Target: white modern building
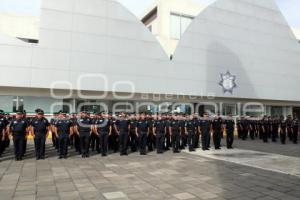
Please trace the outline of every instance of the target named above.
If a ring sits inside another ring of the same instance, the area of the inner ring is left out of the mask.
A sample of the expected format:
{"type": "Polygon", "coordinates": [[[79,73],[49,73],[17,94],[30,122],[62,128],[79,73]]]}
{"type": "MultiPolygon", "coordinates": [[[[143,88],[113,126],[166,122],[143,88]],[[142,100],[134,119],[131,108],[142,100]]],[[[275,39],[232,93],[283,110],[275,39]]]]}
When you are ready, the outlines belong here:
{"type": "Polygon", "coordinates": [[[84,102],[88,103],[88,110],[99,110],[102,102],[106,102],[110,111],[116,103],[124,102],[145,103],[145,108],[155,110],[153,105],[164,103],[171,105],[177,103],[192,105],[203,103],[202,109],[211,109],[207,102],[216,103],[224,114],[231,112],[237,115],[241,108],[251,102],[261,103],[265,109],[263,114],[289,114],[299,112],[300,104],[299,82],[300,74],[300,45],[278,8],[274,0],[219,0],[197,15],[180,39],[171,61],[161,45],[144,24],[119,3],[112,0],[43,0],[39,32],[39,44],[32,44],[1,34],[0,39],[0,107],[7,112],[12,112],[18,107],[24,108],[28,112],[32,112],[38,107],[50,112],[63,108],[72,112],[84,102]]]}
{"type": "Polygon", "coordinates": [[[147,27],[157,39],[161,44],[164,49],[169,56],[173,55],[176,48],[181,37],[184,33],[190,24],[198,14],[207,7],[198,3],[192,0],[156,0],[155,3],[148,7],[144,14],[140,18],[141,20],[147,27]]]}

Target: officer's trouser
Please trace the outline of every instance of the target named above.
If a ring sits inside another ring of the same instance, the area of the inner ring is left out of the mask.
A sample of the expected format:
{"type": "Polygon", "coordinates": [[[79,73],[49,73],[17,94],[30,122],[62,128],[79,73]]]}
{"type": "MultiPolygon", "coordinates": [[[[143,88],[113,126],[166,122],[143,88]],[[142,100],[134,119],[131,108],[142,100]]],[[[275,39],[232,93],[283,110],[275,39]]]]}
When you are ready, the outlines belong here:
{"type": "Polygon", "coordinates": [[[132,152],[136,152],[137,151],[138,141],[137,136],[135,130],[136,129],[130,131],[130,144],[131,150],[132,152]]]}
{"type": "Polygon", "coordinates": [[[165,138],[165,137],[164,133],[157,133],[156,136],[156,143],[157,153],[163,153],[165,138]]]}
{"type": "Polygon", "coordinates": [[[80,142],[80,138],[77,134],[73,134],[74,140],[75,151],[80,153],[81,154],[80,142]]]}
{"type": "Polygon", "coordinates": [[[243,130],[242,136],[242,140],[246,140],[248,137],[248,130],[249,129],[245,128],[243,130]]]}
{"type": "Polygon", "coordinates": [[[169,150],[169,149],[172,145],[170,133],[168,131],[165,136],[166,143],[165,146],[165,150],[169,150]]]}
{"type": "Polygon", "coordinates": [[[147,133],[145,132],[140,132],[138,137],[139,141],[139,149],[141,154],[145,154],[146,153],[147,139],[147,133]]]}
{"type": "Polygon", "coordinates": [[[151,151],[153,151],[154,143],[155,139],[154,141],[154,137],[153,133],[149,133],[147,137],[148,150],[151,151]]]}
{"type": "Polygon", "coordinates": [[[217,130],[213,132],[213,140],[215,148],[216,149],[220,148],[221,144],[220,145],[221,141],[221,131],[219,130],[217,130]]]}
{"type": "Polygon", "coordinates": [[[3,140],[2,142],[2,138],[3,136],[0,132],[0,157],[3,153],[4,151],[4,147],[5,145],[3,140]]]}
{"type": "Polygon", "coordinates": [[[195,144],[194,148],[199,148],[200,132],[199,134],[198,130],[195,134],[195,144]]]}
{"type": "Polygon", "coordinates": [[[296,144],[297,144],[298,140],[298,133],[299,129],[297,128],[293,128],[293,133],[292,137],[293,135],[292,139],[293,137],[293,143],[296,144]]]}
{"type": "Polygon", "coordinates": [[[65,134],[61,134],[63,135],[59,135],[58,142],[59,140],[59,155],[62,156],[67,156],[68,152],[69,136],[65,134]]]}
{"type": "Polygon", "coordinates": [[[100,151],[99,137],[93,133],[92,133],[90,137],[90,142],[91,150],[94,151],[95,149],[96,146],[96,151],[100,152],[98,151],[100,151]]]}
{"type": "Polygon", "coordinates": [[[121,131],[119,136],[120,152],[121,155],[125,155],[127,154],[128,142],[128,132],[123,132],[121,131]]]}
{"type": "Polygon", "coordinates": [[[287,129],[288,133],[287,132],[289,140],[292,141],[293,137],[292,130],[293,129],[289,128],[287,129]]]}
{"type": "Polygon", "coordinates": [[[81,133],[80,134],[80,146],[82,155],[87,155],[89,154],[90,138],[90,133],[86,132],[88,133],[83,132],[81,133]]]}
{"type": "Polygon", "coordinates": [[[285,131],[281,131],[280,134],[280,140],[282,144],[285,144],[286,140],[286,131],[284,130],[285,131]]]}
{"type": "Polygon", "coordinates": [[[202,132],[201,136],[202,148],[204,150],[209,148],[209,141],[210,143],[209,136],[210,134],[207,132],[202,132]]]}
{"type": "Polygon", "coordinates": [[[45,156],[45,142],[46,138],[45,134],[36,134],[34,139],[35,147],[36,158],[40,158],[45,156]]]}
{"type": "Polygon", "coordinates": [[[187,143],[189,147],[190,152],[191,151],[194,150],[195,144],[195,132],[192,130],[188,130],[188,134],[187,143]]]}
{"type": "Polygon", "coordinates": [[[186,145],[187,147],[188,140],[188,136],[184,133],[182,133],[181,136],[181,144],[180,148],[183,149],[185,149],[186,145]]]}
{"type": "Polygon", "coordinates": [[[22,158],[23,154],[24,146],[25,136],[14,136],[13,139],[14,145],[14,149],[15,157],[18,158],[22,158]]]}
{"type": "Polygon", "coordinates": [[[234,137],[233,130],[227,130],[227,137],[226,138],[227,148],[232,148],[233,143],[234,139],[234,137]]]}
{"type": "Polygon", "coordinates": [[[256,130],[252,129],[250,131],[250,137],[253,141],[255,138],[255,131],[256,130]]]}
{"type": "Polygon", "coordinates": [[[278,136],[278,127],[275,127],[272,132],[272,141],[275,142],[276,142],[276,140],[278,136]]]}
{"type": "Polygon", "coordinates": [[[100,135],[100,141],[101,151],[102,155],[107,155],[108,147],[108,132],[101,132],[100,135]]]}
{"type": "Polygon", "coordinates": [[[178,152],[180,147],[180,133],[178,132],[173,132],[172,135],[173,150],[173,152],[178,152]]]}
{"type": "Polygon", "coordinates": [[[266,129],[265,132],[262,132],[262,136],[263,142],[267,143],[268,141],[268,133],[266,129]]]}

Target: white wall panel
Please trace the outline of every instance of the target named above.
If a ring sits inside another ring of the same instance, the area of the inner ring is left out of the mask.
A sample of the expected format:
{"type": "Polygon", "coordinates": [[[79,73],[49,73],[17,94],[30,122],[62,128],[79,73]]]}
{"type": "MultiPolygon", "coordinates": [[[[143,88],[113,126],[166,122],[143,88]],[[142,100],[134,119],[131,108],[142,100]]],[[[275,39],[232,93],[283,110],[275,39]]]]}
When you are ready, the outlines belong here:
{"type": "MultiPolygon", "coordinates": [[[[0,45],[0,50],[1,54],[0,59],[0,65],[3,66],[15,66],[30,67],[31,61],[31,55],[32,51],[30,47],[17,46],[9,45],[0,45]]],[[[6,72],[2,72],[0,73],[4,73],[6,72]]]]}
{"type": "Polygon", "coordinates": [[[50,29],[62,30],[67,31],[71,31],[72,23],[72,13],[61,11],[53,10],[43,9],[43,11],[41,14],[41,21],[42,23],[40,25],[41,28],[50,29]]]}
{"type": "Polygon", "coordinates": [[[107,6],[106,4],[107,0],[77,0],[75,1],[74,12],[76,13],[80,13],[88,15],[99,16],[103,17],[106,16],[107,12],[107,6]]]}
{"type": "Polygon", "coordinates": [[[69,66],[70,54],[68,51],[63,51],[55,49],[50,49],[34,48],[33,51],[32,62],[32,66],[35,68],[44,68],[60,70],[69,70],[69,66]]]}
{"type": "Polygon", "coordinates": [[[76,32],[90,33],[94,34],[98,34],[102,35],[106,33],[106,19],[101,17],[97,17],[84,15],[76,14],[78,15],[74,15],[73,24],[73,31],[76,32]]]}
{"type": "Polygon", "coordinates": [[[54,30],[50,30],[40,29],[40,40],[39,45],[40,47],[57,49],[64,50],[70,49],[71,45],[71,32],[61,31],[54,30]]]}
{"type": "Polygon", "coordinates": [[[77,1],[75,0],[42,0],[42,8],[51,9],[62,11],[71,12],[73,9],[74,5],[74,1],[77,1]]]}

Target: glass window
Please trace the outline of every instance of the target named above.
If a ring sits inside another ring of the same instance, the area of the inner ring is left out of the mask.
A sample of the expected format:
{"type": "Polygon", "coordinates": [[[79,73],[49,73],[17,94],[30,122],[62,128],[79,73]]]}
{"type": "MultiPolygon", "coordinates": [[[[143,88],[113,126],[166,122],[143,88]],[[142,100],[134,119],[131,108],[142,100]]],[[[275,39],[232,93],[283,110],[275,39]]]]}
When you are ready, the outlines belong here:
{"type": "Polygon", "coordinates": [[[189,17],[183,16],[181,18],[181,35],[183,35],[186,30],[191,23],[193,19],[189,17]]]}
{"type": "Polygon", "coordinates": [[[171,30],[171,37],[175,39],[180,39],[181,30],[180,27],[180,16],[173,14],[171,14],[171,20],[170,18],[171,26],[170,24],[171,30]]]}
{"type": "Polygon", "coordinates": [[[15,96],[13,99],[13,112],[15,112],[19,110],[24,110],[24,101],[23,97],[15,96]]]}
{"type": "Polygon", "coordinates": [[[180,39],[182,35],[186,30],[194,18],[194,17],[181,14],[177,13],[171,13],[170,22],[170,32],[171,38],[176,39],[180,39]]]}

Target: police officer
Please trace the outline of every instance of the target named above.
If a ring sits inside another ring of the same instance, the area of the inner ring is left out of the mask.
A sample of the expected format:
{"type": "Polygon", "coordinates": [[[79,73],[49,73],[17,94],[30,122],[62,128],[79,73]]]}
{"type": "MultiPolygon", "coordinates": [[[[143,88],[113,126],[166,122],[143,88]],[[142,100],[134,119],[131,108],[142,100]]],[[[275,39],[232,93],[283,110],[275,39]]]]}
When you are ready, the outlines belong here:
{"type": "Polygon", "coordinates": [[[199,148],[200,134],[201,133],[200,128],[201,121],[198,115],[199,114],[194,114],[194,120],[197,125],[198,128],[197,129],[195,135],[195,143],[194,147],[195,149],[199,148]]]}
{"type": "Polygon", "coordinates": [[[56,138],[58,139],[59,143],[59,159],[65,158],[66,160],[68,153],[68,146],[70,135],[74,134],[73,133],[72,126],[73,124],[71,120],[66,117],[66,113],[62,112],[60,112],[60,113],[57,120],[55,122],[55,130],[56,138]]]}
{"type": "Polygon", "coordinates": [[[155,120],[155,122],[153,126],[153,131],[155,135],[156,139],[156,144],[157,152],[158,154],[162,154],[164,150],[165,136],[167,127],[166,116],[164,115],[158,115],[157,120],[155,120]]]}
{"type": "Polygon", "coordinates": [[[98,135],[100,142],[100,149],[102,157],[107,156],[108,148],[108,138],[110,134],[111,136],[112,130],[112,123],[110,119],[109,118],[108,114],[106,114],[102,113],[101,115],[100,113],[100,118],[96,119],[95,123],[96,133],[98,135]]]}
{"type": "Polygon", "coordinates": [[[267,117],[265,116],[262,121],[262,133],[261,131],[262,138],[264,143],[268,143],[268,138],[269,126],[269,122],[267,117]]]}
{"type": "Polygon", "coordinates": [[[219,112],[215,118],[214,118],[212,122],[213,138],[214,145],[216,150],[222,149],[221,148],[221,139],[222,127],[222,123],[223,123],[222,119],[220,115],[220,114],[219,112]]]}
{"type": "Polygon", "coordinates": [[[50,127],[52,135],[51,136],[53,148],[54,146],[58,153],[59,151],[59,145],[58,138],[56,138],[55,129],[55,125],[56,121],[58,118],[59,113],[63,111],[58,111],[60,112],[54,113],[54,117],[50,120],[50,127]]]}
{"type": "Polygon", "coordinates": [[[250,139],[253,140],[255,139],[255,120],[252,118],[251,117],[248,121],[248,126],[250,135],[250,139]]]}
{"type": "Polygon", "coordinates": [[[147,141],[147,137],[149,133],[150,123],[145,117],[145,115],[146,114],[142,113],[139,120],[138,121],[136,127],[136,135],[138,136],[139,144],[140,155],[145,155],[147,154],[146,149],[147,141]]]}
{"type": "Polygon", "coordinates": [[[0,110],[0,157],[1,157],[6,147],[5,143],[6,129],[8,124],[8,120],[4,117],[4,111],[2,110],[0,110]]]}
{"type": "Polygon", "coordinates": [[[231,113],[230,112],[227,118],[224,123],[225,123],[226,131],[227,135],[226,137],[227,147],[228,149],[232,149],[234,147],[232,147],[234,139],[234,131],[235,123],[231,113]]]}
{"type": "Polygon", "coordinates": [[[297,117],[298,116],[295,116],[292,122],[292,139],[294,144],[297,144],[298,143],[298,139],[299,125],[299,121],[297,117]]]}
{"type": "Polygon", "coordinates": [[[201,120],[199,125],[200,125],[201,136],[202,148],[203,151],[210,150],[209,147],[210,143],[209,145],[210,140],[209,140],[211,129],[211,123],[209,119],[208,113],[204,113],[203,118],[201,120]]]}
{"type": "Polygon", "coordinates": [[[280,118],[280,126],[279,130],[281,143],[284,144],[285,144],[286,140],[287,128],[287,122],[282,115],[280,118]]]}
{"type": "Polygon", "coordinates": [[[146,119],[148,122],[149,127],[150,129],[147,137],[148,151],[153,151],[155,147],[155,138],[154,134],[152,130],[153,130],[153,126],[154,122],[153,118],[151,114],[147,114],[146,119]]]}
{"type": "Polygon", "coordinates": [[[111,148],[114,152],[115,154],[119,149],[119,137],[117,132],[116,125],[117,120],[116,116],[114,116],[110,115],[110,117],[112,124],[112,133],[109,137],[109,141],[111,148]]]}
{"type": "Polygon", "coordinates": [[[272,123],[272,135],[271,133],[272,137],[272,142],[277,142],[278,134],[279,127],[280,121],[277,116],[273,118],[272,123]]]}
{"type": "Polygon", "coordinates": [[[44,117],[44,111],[40,109],[37,109],[36,112],[36,117],[32,120],[31,124],[32,128],[31,132],[32,132],[34,136],[35,150],[36,154],[36,158],[37,160],[41,159],[45,159],[45,144],[47,136],[49,129],[49,125],[50,125],[47,119],[45,118],[44,117]]]}
{"type": "Polygon", "coordinates": [[[71,120],[72,124],[72,132],[73,134],[71,134],[70,139],[71,140],[73,141],[71,142],[70,142],[72,146],[70,147],[74,146],[75,147],[75,151],[79,153],[81,156],[80,142],[80,138],[78,134],[74,134],[76,131],[74,130],[76,126],[78,118],[77,120],[77,113],[72,113],[70,120],[71,120]]]}
{"type": "Polygon", "coordinates": [[[238,138],[241,139],[242,139],[243,128],[242,123],[243,119],[242,118],[238,118],[237,121],[237,128],[238,138]]]}
{"type": "Polygon", "coordinates": [[[137,120],[137,116],[133,114],[130,117],[130,144],[131,150],[132,152],[136,152],[137,150],[138,144],[138,140],[136,132],[137,120]]]}
{"type": "Polygon", "coordinates": [[[80,119],[77,120],[76,128],[75,129],[77,134],[79,134],[80,140],[80,147],[83,159],[84,158],[89,157],[90,139],[91,134],[93,126],[92,124],[92,120],[88,115],[87,111],[82,111],[80,114],[80,119]]]}
{"type": "MultiPolygon", "coordinates": [[[[95,132],[93,128],[90,138],[90,146],[92,151],[95,151],[96,148],[96,151],[99,155],[100,151],[100,140],[99,136],[96,131],[95,132]]],[[[93,124],[95,124],[95,121],[99,118],[101,114],[99,113],[94,113],[94,117],[92,119],[91,117],[92,123],[93,124]]]]}
{"type": "Polygon", "coordinates": [[[194,119],[194,116],[192,115],[190,115],[187,119],[185,123],[185,133],[188,137],[187,138],[187,142],[189,149],[190,153],[192,151],[195,151],[195,139],[196,133],[198,128],[197,123],[194,119]]]}
{"type": "Polygon", "coordinates": [[[174,153],[179,153],[180,143],[181,127],[181,125],[178,119],[178,116],[177,115],[173,115],[173,120],[171,121],[169,130],[172,138],[173,152],[174,153]]]}
{"type": "Polygon", "coordinates": [[[172,145],[171,137],[170,128],[171,123],[172,119],[170,115],[171,114],[167,114],[166,121],[166,128],[165,141],[166,141],[165,145],[165,149],[166,151],[170,150],[170,148],[172,145]]]}
{"type": "Polygon", "coordinates": [[[10,128],[11,133],[12,133],[14,145],[15,160],[18,161],[22,160],[24,155],[24,144],[25,138],[27,134],[28,130],[28,123],[26,119],[25,120],[23,111],[17,111],[15,119],[11,121],[10,128]]]}
{"type": "Polygon", "coordinates": [[[248,136],[249,128],[249,122],[247,118],[245,117],[243,117],[243,119],[241,123],[242,127],[242,140],[247,140],[248,136]]]}
{"type": "Polygon", "coordinates": [[[292,117],[289,115],[287,118],[286,122],[287,126],[287,134],[290,141],[294,140],[293,139],[292,135],[293,137],[292,125],[292,117]]]}
{"type": "Polygon", "coordinates": [[[129,120],[126,118],[126,114],[123,112],[121,112],[120,117],[116,122],[115,125],[115,129],[118,135],[119,135],[120,153],[121,156],[127,156],[128,154],[127,150],[128,148],[128,138],[129,134],[130,124],[129,120]]]}

